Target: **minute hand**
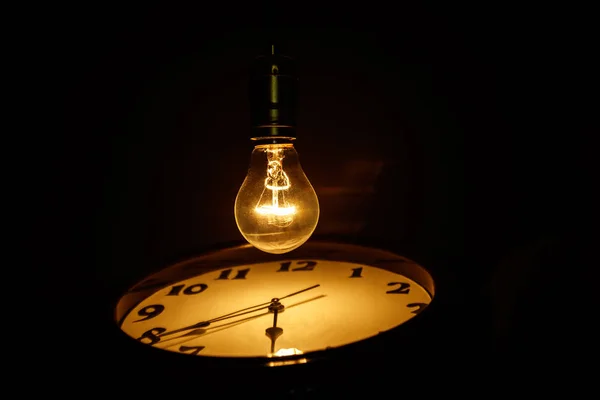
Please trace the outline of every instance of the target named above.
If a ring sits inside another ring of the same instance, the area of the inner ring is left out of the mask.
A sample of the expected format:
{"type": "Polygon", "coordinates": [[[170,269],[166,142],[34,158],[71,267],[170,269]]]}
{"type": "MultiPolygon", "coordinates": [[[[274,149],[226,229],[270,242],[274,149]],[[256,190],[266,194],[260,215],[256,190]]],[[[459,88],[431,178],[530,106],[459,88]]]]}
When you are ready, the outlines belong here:
{"type": "MultiPolygon", "coordinates": [[[[235,311],[212,319],[199,322],[195,324],[163,333],[159,335],[161,337],[193,329],[203,328],[207,327],[212,323],[232,318],[265,309],[268,309],[272,302],[272,301],[267,302],[256,305],[235,311]]],[[[318,284],[292,293],[282,297],[277,298],[280,300],[291,297],[315,288],[321,286],[318,284]]]]}

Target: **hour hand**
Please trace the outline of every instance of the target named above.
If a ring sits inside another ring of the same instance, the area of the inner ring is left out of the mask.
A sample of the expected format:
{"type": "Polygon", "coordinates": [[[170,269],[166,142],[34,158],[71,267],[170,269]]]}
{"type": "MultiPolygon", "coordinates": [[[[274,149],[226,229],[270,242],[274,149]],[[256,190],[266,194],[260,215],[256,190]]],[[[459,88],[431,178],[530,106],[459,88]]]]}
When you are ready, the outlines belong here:
{"type": "Polygon", "coordinates": [[[166,336],[185,331],[196,329],[204,328],[210,326],[212,323],[236,317],[262,310],[266,309],[270,306],[264,304],[270,304],[266,303],[251,307],[250,307],[218,317],[203,321],[199,322],[195,324],[163,333],[159,336],[166,336]]]}

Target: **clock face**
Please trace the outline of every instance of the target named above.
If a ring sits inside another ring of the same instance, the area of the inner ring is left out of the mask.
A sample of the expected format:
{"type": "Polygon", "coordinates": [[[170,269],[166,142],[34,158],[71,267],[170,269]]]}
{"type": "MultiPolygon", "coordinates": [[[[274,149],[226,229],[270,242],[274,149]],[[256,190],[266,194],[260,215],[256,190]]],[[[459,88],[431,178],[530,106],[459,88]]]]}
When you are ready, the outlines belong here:
{"type": "Polygon", "coordinates": [[[321,258],[281,258],[276,260],[241,264],[230,260],[231,265],[186,274],[140,296],[120,318],[120,327],[126,334],[142,343],[168,351],[208,357],[283,357],[340,347],[366,339],[396,327],[414,317],[432,301],[432,292],[398,269],[393,267],[393,263],[407,265],[406,259],[387,260],[383,263],[362,263],[321,258]]]}

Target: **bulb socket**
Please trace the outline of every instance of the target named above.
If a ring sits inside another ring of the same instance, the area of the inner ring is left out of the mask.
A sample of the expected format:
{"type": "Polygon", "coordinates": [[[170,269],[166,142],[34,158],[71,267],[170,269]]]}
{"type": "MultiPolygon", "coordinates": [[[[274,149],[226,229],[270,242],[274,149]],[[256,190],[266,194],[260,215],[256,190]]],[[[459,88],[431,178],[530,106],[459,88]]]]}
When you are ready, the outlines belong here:
{"type": "Polygon", "coordinates": [[[291,57],[276,53],[275,46],[271,46],[270,54],[256,57],[252,64],[250,72],[249,89],[250,110],[252,127],[251,134],[251,139],[259,142],[278,143],[294,140],[296,136],[296,113],[298,80],[295,63],[291,57]]]}

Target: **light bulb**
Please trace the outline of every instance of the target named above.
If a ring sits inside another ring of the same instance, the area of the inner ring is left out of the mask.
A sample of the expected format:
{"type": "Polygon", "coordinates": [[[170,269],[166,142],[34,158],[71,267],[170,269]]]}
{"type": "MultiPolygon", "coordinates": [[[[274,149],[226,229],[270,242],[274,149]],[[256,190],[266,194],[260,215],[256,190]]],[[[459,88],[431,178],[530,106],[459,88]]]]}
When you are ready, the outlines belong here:
{"type": "Polygon", "coordinates": [[[316,193],[301,167],[298,155],[292,143],[259,144],[254,147],[248,172],[238,192],[235,202],[235,218],[238,228],[245,239],[255,247],[267,253],[280,254],[294,250],[307,241],[316,228],[319,217],[319,203],[316,193]]]}
{"type": "Polygon", "coordinates": [[[269,54],[257,57],[252,66],[249,90],[250,94],[252,129],[251,140],[255,142],[249,169],[235,200],[234,213],[237,226],[242,235],[250,244],[267,253],[280,254],[289,252],[297,248],[307,241],[315,230],[319,217],[319,203],[316,193],[301,167],[298,155],[292,143],[296,138],[296,125],[295,108],[297,100],[297,79],[295,65],[292,59],[276,52],[275,46],[271,44],[269,54]]]}

